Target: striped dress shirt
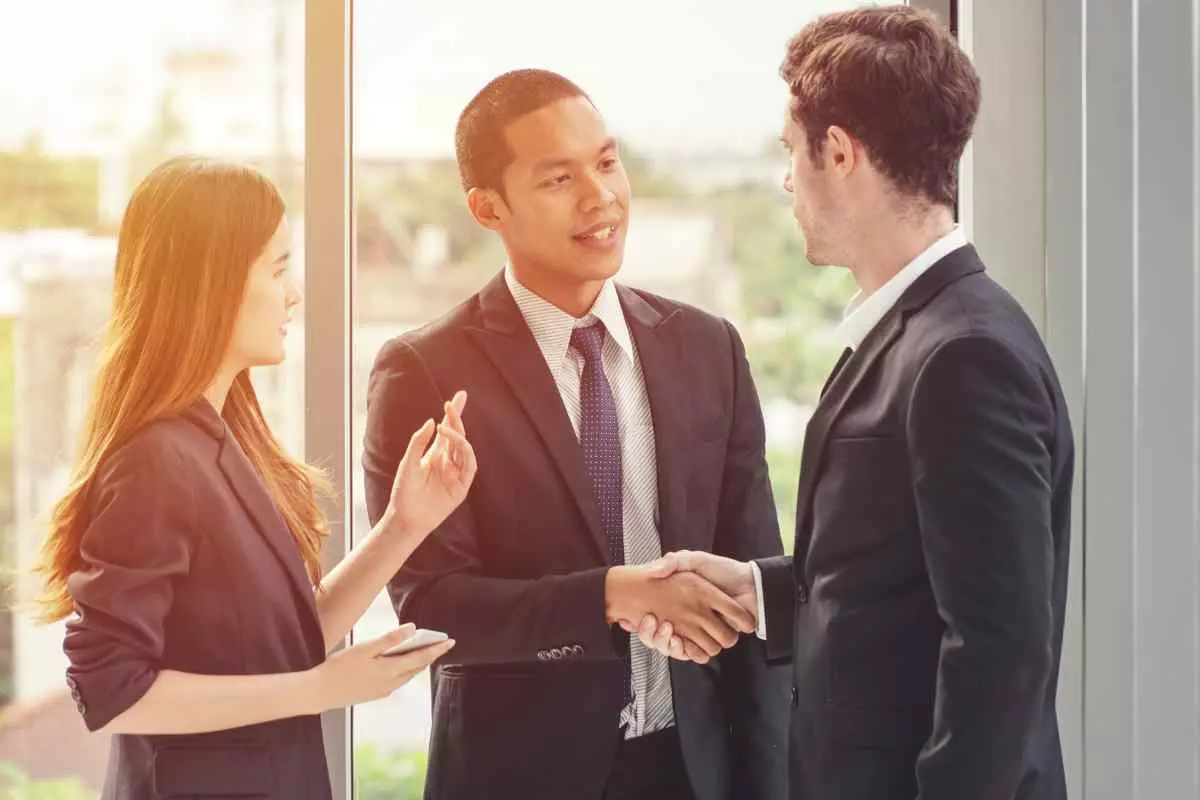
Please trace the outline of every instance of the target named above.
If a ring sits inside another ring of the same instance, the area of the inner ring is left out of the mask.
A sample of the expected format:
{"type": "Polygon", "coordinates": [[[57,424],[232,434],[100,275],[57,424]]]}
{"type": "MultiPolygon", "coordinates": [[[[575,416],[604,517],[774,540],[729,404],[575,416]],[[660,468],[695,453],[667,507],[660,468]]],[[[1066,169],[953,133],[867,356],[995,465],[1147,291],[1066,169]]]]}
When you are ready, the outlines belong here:
{"type": "MultiPolygon", "coordinates": [[[[605,375],[611,387],[617,411],[621,449],[624,551],[626,564],[646,563],[661,557],[656,453],[653,421],[642,369],[614,284],[607,280],[589,314],[577,319],[524,287],[516,278],[511,268],[506,266],[504,279],[549,368],[577,438],[580,434],[581,407],[580,386],[584,358],[569,346],[572,330],[602,321],[607,331],[602,356],[605,375]]],[[[647,649],[636,637],[630,637],[633,699],[619,717],[627,738],[633,738],[674,725],[673,701],[667,657],[647,649]]]]}

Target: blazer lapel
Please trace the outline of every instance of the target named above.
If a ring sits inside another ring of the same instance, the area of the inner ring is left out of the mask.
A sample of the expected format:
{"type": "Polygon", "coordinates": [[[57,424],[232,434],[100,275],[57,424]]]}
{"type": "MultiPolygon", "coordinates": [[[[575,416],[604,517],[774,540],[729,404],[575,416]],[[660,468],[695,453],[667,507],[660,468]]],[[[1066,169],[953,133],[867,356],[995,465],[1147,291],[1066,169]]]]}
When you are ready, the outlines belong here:
{"type": "Polygon", "coordinates": [[[605,563],[611,563],[606,540],[601,529],[597,500],[585,471],[581,448],[544,357],[510,293],[501,273],[486,285],[479,296],[483,325],[468,329],[519,401],[531,424],[538,433],[565,482],[581,513],[598,554],[605,563]]]}
{"type": "Polygon", "coordinates": [[[681,518],[687,506],[686,481],[687,466],[685,448],[688,441],[686,422],[690,417],[690,393],[675,379],[680,373],[682,348],[671,321],[679,314],[678,309],[665,317],[633,290],[619,285],[618,292],[642,368],[643,377],[653,419],[659,505],[659,533],[664,553],[691,547],[681,518]]]}
{"type": "Polygon", "coordinates": [[[807,427],[803,446],[795,521],[796,532],[794,565],[798,571],[803,568],[812,534],[809,518],[815,487],[821,476],[818,471],[827,443],[829,433],[862,380],[902,334],[908,317],[918,311],[950,284],[968,275],[983,271],[984,267],[974,247],[969,245],[947,255],[933,265],[915,281],[865,338],[860,347],[839,363],[827,383],[807,427]]]}
{"type": "Polygon", "coordinates": [[[186,411],[185,416],[211,434],[219,442],[218,465],[230,487],[258,532],[266,542],[283,568],[300,604],[306,611],[300,616],[306,620],[309,635],[319,637],[323,647],[323,639],[312,585],[296,543],[259,476],[222,419],[211,405],[202,400],[186,411]]]}

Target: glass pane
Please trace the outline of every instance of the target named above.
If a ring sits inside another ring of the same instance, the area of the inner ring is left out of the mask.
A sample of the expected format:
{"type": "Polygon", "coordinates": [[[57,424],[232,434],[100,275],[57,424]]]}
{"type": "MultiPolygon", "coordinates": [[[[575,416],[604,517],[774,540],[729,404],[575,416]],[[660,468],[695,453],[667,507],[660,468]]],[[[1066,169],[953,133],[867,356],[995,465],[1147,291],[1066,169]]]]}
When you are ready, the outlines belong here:
{"type": "MultiPolygon", "coordinates": [[[[201,3],[164,3],[157,0],[57,0],[8,5],[0,32],[0,212],[0,556],[6,601],[34,595],[30,572],[42,534],[40,520],[65,486],[96,357],[94,341],[109,311],[116,229],[132,188],[151,167],[173,154],[198,153],[256,164],[279,184],[289,207],[295,269],[303,271],[303,162],[304,20],[302,0],[211,0],[201,3]]],[[[36,626],[20,611],[0,618],[0,796],[86,798],[98,796],[107,757],[108,738],[87,733],[65,686],[61,625],[36,626]]],[[[252,376],[273,429],[292,453],[303,454],[303,319],[295,319],[284,364],[252,376]]]]}
{"type": "MultiPolygon", "coordinates": [[[[757,5],[753,14],[722,0],[646,2],[615,0],[583,19],[576,8],[526,0],[501,3],[464,0],[451,5],[397,4],[388,0],[357,0],[354,5],[357,252],[354,343],[354,536],[359,539],[369,529],[363,501],[361,460],[367,376],[382,343],[441,315],[482,287],[505,263],[500,243],[468,216],[454,161],[454,128],[461,109],[487,82],[510,68],[547,67],[577,82],[592,98],[621,144],[634,195],[624,266],[617,280],[705,308],[731,319],[744,338],[765,412],[771,473],[785,544],[789,549],[803,430],[824,378],[840,350],[831,334],[853,292],[852,278],[841,270],[817,270],[809,266],[782,182],[788,163],[778,142],[787,90],[777,73],[788,37],[820,13],[860,5],[846,0],[815,0],[757,5]]],[[[421,767],[430,727],[429,680],[422,675],[392,697],[354,710],[354,734],[359,798],[419,797],[421,767]]],[[[395,615],[383,594],[357,629],[359,637],[379,635],[395,625],[395,615]]]]}

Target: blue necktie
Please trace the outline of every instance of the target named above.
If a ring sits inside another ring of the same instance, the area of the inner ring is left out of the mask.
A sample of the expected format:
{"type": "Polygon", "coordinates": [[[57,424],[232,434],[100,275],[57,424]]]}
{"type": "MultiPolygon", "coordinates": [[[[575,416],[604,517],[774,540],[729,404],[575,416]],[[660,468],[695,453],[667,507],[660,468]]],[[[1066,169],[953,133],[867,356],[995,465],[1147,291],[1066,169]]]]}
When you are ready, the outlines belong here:
{"type": "MultiPolygon", "coordinates": [[[[613,394],[603,369],[602,352],[607,331],[601,321],[589,326],[572,330],[570,346],[584,357],[580,386],[581,420],[580,439],[585,468],[592,485],[599,508],[600,522],[613,564],[624,564],[624,536],[622,490],[622,465],[617,412],[613,394]]],[[[628,655],[625,685],[625,705],[633,698],[628,655]]]]}

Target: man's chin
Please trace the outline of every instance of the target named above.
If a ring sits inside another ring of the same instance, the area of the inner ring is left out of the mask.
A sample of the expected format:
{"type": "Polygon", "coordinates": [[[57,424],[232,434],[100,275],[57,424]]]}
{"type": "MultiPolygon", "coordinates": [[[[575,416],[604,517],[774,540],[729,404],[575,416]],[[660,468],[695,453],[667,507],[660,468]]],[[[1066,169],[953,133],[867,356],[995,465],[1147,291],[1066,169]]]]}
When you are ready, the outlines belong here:
{"type": "Polygon", "coordinates": [[[831,266],[832,262],[819,250],[809,248],[805,250],[806,258],[810,265],[817,267],[826,267],[831,266]]]}

